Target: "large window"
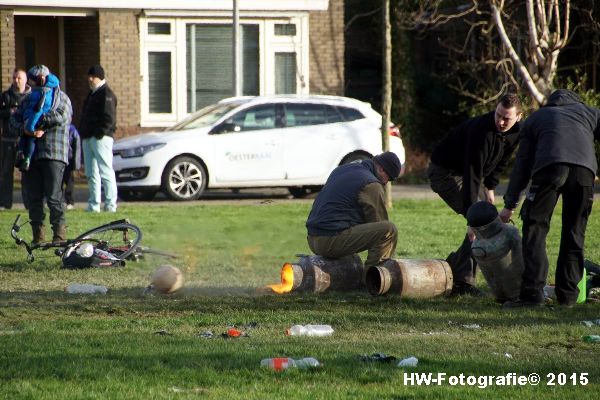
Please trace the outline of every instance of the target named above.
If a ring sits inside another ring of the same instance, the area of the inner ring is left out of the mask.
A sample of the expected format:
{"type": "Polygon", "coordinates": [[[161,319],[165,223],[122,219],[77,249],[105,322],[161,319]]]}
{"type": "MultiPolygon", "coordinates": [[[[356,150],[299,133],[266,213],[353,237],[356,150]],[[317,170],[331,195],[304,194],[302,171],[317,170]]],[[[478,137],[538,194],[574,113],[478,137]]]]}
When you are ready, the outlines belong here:
{"type": "MultiPolygon", "coordinates": [[[[230,96],[234,95],[233,84],[233,67],[232,29],[231,25],[218,25],[186,24],[186,56],[187,78],[187,111],[192,112],[230,96]]],[[[243,95],[259,95],[259,34],[257,25],[243,25],[241,31],[242,61],[242,81],[243,95]]]]}
{"type": "MultiPolygon", "coordinates": [[[[142,126],[171,126],[197,110],[234,95],[232,27],[230,17],[169,17],[151,16],[140,19],[142,74],[142,126]]],[[[267,16],[245,17],[241,19],[240,42],[241,86],[243,95],[308,94],[309,51],[308,38],[308,14],[290,12],[290,16],[267,16]]]]}

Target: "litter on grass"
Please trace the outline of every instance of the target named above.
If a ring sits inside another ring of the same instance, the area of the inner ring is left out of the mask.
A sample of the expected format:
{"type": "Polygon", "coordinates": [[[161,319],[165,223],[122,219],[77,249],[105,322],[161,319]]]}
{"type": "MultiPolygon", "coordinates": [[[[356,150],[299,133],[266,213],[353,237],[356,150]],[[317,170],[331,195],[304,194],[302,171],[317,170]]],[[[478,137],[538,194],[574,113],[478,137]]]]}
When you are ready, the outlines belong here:
{"type": "Polygon", "coordinates": [[[587,327],[591,327],[595,325],[599,325],[600,327],[600,319],[595,319],[597,320],[586,320],[582,321],[582,325],[583,324],[587,327]]]}
{"type": "Polygon", "coordinates": [[[397,366],[400,367],[416,367],[418,364],[418,360],[416,357],[412,356],[411,357],[404,359],[398,362],[397,366]]]}
{"type": "Polygon", "coordinates": [[[390,363],[398,358],[390,355],[387,355],[384,353],[374,353],[370,355],[362,355],[360,356],[360,360],[364,362],[369,362],[390,363]]]}

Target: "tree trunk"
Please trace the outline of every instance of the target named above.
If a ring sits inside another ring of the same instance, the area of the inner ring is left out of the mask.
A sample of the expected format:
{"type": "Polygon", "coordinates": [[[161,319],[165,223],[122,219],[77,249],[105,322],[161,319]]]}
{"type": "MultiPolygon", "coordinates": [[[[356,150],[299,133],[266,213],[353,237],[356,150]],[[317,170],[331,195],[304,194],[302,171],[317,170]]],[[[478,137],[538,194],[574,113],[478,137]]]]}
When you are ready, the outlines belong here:
{"type": "MultiPolygon", "coordinates": [[[[382,0],[382,24],[383,28],[382,55],[383,70],[382,83],[382,122],[381,126],[382,146],[382,151],[389,151],[389,131],[392,97],[391,58],[392,49],[391,36],[390,9],[390,0],[382,0]]],[[[386,207],[392,208],[391,182],[388,182],[385,187],[386,207]]]]}

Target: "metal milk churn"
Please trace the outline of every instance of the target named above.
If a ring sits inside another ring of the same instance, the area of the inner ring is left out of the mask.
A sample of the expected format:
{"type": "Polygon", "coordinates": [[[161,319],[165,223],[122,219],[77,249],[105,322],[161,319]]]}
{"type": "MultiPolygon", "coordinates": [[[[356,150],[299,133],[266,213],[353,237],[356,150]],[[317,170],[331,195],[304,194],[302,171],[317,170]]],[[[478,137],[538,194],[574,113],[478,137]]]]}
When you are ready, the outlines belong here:
{"type": "Polygon", "coordinates": [[[350,291],[362,288],[362,279],[364,268],[363,264],[360,258],[357,254],[350,255],[337,259],[331,259],[316,255],[302,255],[298,254],[299,260],[295,263],[285,263],[281,270],[281,283],[267,286],[277,293],[298,292],[310,292],[319,293],[327,291],[350,291]]]}
{"type": "Polygon", "coordinates": [[[473,230],[476,237],[471,246],[472,254],[483,274],[497,301],[502,302],[509,300],[515,300],[519,298],[522,275],[524,267],[521,238],[518,230],[513,224],[506,224],[501,221],[495,206],[485,201],[480,201],[472,205],[468,210],[466,215],[468,224],[473,230]]]}
{"type": "Polygon", "coordinates": [[[426,298],[450,294],[453,284],[453,276],[450,266],[446,261],[433,259],[420,260],[412,259],[387,259],[379,264],[371,267],[367,270],[366,281],[367,290],[373,295],[398,294],[403,298],[426,298]]]}

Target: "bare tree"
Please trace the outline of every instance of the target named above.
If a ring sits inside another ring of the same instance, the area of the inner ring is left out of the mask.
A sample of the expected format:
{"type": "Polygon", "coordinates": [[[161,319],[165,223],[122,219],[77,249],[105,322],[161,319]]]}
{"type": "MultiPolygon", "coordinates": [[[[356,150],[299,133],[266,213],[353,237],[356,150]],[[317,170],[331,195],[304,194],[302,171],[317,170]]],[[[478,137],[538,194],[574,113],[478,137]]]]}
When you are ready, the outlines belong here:
{"type": "MultiPolygon", "coordinates": [[[[482,103],[494,102],[511,84],[526,89],[536,104],[543,104],[555,83],[559,54],[569,42],[572,32],[570,24],[573,6],[569,0],[466,0],[462,3],[450,0],[420,0],[415,8],[406,7],[405,2],[399,1],[397,10],[401,28],[423,32],[437,32],[440,36],[439,43],[449,51],[449,75],[454,77],[451,85],[458,93],[482,103]],[[448,25],[456,25],[459,21],[464,29],[449,29],[448,25]]],[[[578,11],[585,11],[591,16],[593,1],[578,1],[578,11]]]]}

